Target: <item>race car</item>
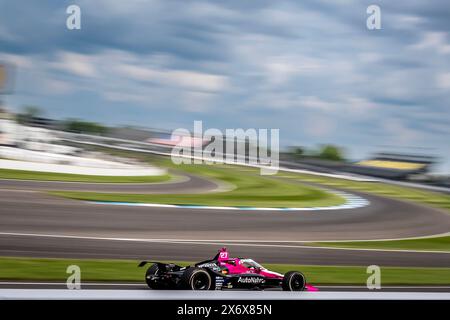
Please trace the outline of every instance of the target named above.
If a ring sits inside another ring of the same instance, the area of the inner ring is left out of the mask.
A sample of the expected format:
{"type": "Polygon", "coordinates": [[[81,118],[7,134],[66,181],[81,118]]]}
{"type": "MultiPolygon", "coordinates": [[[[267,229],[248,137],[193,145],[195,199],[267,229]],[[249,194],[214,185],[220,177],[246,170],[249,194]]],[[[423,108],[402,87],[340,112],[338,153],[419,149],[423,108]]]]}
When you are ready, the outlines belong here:
{"type": "Polygon", "coordinates": [[[226,248],[221,248],[213,259],[198,262],[193,266],[182,267],[176,264],[147,261],[142,261],[138,266],[143,267],[149,263],[153,263],[147,270],[145,276],[145,280],[148,286],[152,289],[177,289],[200,290],[243,289],[257,289],[261,290],[269,288],[280,288],[286,291],[318,291],[315,287],[307,284],[305,277],[301,272],[295,271],[290,271],[283,275],[276,272],[270,271],[250,258],[230,258],[226,248]]]}

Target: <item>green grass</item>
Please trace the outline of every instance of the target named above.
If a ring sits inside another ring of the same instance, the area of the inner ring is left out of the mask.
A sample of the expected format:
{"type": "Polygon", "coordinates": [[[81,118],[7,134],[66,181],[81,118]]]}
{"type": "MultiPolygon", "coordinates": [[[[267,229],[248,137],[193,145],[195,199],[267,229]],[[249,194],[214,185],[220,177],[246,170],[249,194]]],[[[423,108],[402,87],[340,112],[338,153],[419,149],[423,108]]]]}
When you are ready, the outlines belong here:
{"type": "Polygon", "coordinates": [[[197,205],[232,206],[283,207],[298,207],[329,206],[342,204],[346,201],[341,197],[318,188],[261,176],[253,172],[239,167],[233,168],[220,165],[211,166],[203,165],[192,166],[184,165],[175,167],[176,169],[200,175],[235,186],[232,191],[203,194],[117,194],[82,192],[60,191],[51,192],[52,194],[80,200],[99,201],[113,201],[147,203],[172,204],[197,205]]]}
{"type": "Polygon", "coordinates": [[[450,252],[450,236],[443,237],[439,237],[418,239],[400,240],[378,241],[333,242],[320,242],[310,243],[314,245],[336,247],[355,248],[388,249],[398,249],[421,250],[430,250],[443,251],[450,252]]]}
{"type": "Polygon", "coordinates": [[[333,178],[315,175],[284,172],[280,172],[278,176],[288,180],[290,179],[302,182],[309,182],[331,187],[359,191],[402,200],[406,200],[439,208],[445,209],[450,211],[450,195],[438,192],[428,191],[421,189],[401,186],[378,182],[366,182],[352,181],[343,179],[333,178]]]}
{"type": "MultiPolygon", "coordinates": [[[[246,198],[245,192],[252,188],[250,185],[253,181],[240,181],[254,178],[257,185],[263,178],[272,186],[273,180],[287,181],[304,182],[318,184],[333,188],[339,188],[375,194],[396,199],[411,201],[421,204],[444,209],[450,212],[450,195],[407,187],[375,182],[360,182],[314,175],[285,172],[280,172],[275,177],[260,177],[258,169],[239,166],[226,166],[220,165],[208,166],[188,165],[176,166],[167,158],[144,155],[146,154],[125,152],[120,155],[137,157],[142,161],[147,161],[170,168],[229,182],[238,186],[237,190],[227,194],[236,199],[221,199],[222,205],[231,205],[226,203],[241,201],[240,197],[246,198]],[[225,168],[229,168],[230,175],[220,172],[225,168]],[[220,168],[219,172],[213,168],[220,168]],[[234,170],[238,174],[231,174],[234,170]]],[[[311,245],[357,248],[392,249],[432,250],[450,251],[450,237],[440,237],[436,238],[406,240],[355,242],[311,243],[311,245]]],[[[265,186],[255,185],[255,190],[260,190],[261,194],[249,201],[255,202],[262,206],[270,207],[263,199],[267,197],[264,193],[265,186]]],[[[195,204],[191,196],[169,196],[165,203],[175,203],[169,200],[183,200],[179,203],[195,204]],[[183,197],[189,197],[191,201],[187,201],[183,197]]],[[[64,196],[82,199],[89,199],[88,195],[71,193],[64,196]]],[[[114,200],[114,196],[99,194],[97,200],[114,200]]],[[[330,201],[324,198],[321,205],[333,205],[335,200],[330,201]]],[[[198,203],[215,204],[215,197],[198,203]]],[[[273,186],[269,192],[276,195],[279,200],[283,196],[279,197],[273,186]]],[[[103,152],[116,152],[104,148],[103,152]]],[[[300,188],[306,188],[303,184],[300,188]]],[[[284,192],[283,188],[278,190],[284,192]]],[[[272,205],[275,207],[280,205],[272,205]]]]}
{"type": "Polygon", "coordinates": [[[29,180],[52,181],[82,182],[99,183],[152,183],[168,181],[171,178],[169,174],[157,176],[102,176],[90,175],[68,174],[45,172],[41,172],[21,170],[0,169],[0,179],[12,179],[29,180]]]}
{"type": "MultiPolygon", "coordinates": [[[[67,277],[66,270],[69,265],[78,265],[81,269],[81,281],[124,281],[144,283],[145,268],[137,268],[139,261],[125,260],[103,260],[69,259],[28,258],[1,257],[0,262],[0,280],[66,281],[67,277]]],[[[367,278],[366,267],[360,266],[321,266],[274,264],[264,264],[265,268],[282,273],[292,270],[298,270],[303,272],[311,284],[344,284],[365,285],[367,278]]],[[[382,285],[450,285],[450,268],[423,268],[385,267],[381,266],[381,277],[382,285]]],[[[184,261],[171,261],[181,265],[187,265],[192,264],[184,261]]]]}
{"type": "MultiPolygon", "coordinates": [[[[394,185],[385,183],[371,182],[360,182],[343,179],[326,177],[317,175],[293,173],[280,171],[277,175],[285,180],[293,179],[302,182],[309,182],[319,184],[333,188],[333,187],[370,193],[397,199],[412,201],[422,204],[429,205],[439,208],[447,209],[450,213],[450,195],[413,188],[394,185]]],[[[210,175],[202,170],[204,166],[188,165],[179,166],[175,165],[165,157],[157,156],[143,153],[107,148],[93,147],[95,150],[111,154],[135,158],[139,160],[163,166],[170,167],[176,170],[178,169],[201,175],[210,175]]],[[[257,174],[259,170],[254,168],[237,166],[228,166],[233,169],[238,168],[242,171],[257,174]]]]}
{"type": "MultiPolygon", "coordinates": [[[[345,189],[374,194],[391,198],[415,202],[424,205],[436,207],[450,212],[450,195],[441,193],[383,183],[375,182],[360,182],[347,180],[314,175],[285,172],[280,172],[277,176],[281,179],[302,182],[306,182],[323,185],[328,187],[345,189]]],[[[323,242],[311,243],[311,245],[327,246],[351,248],[390,249],[432,250],[441,251],[450,251],[450,236],[441,237],[405,240],[373,241],[337,242],[323,242]]]]}

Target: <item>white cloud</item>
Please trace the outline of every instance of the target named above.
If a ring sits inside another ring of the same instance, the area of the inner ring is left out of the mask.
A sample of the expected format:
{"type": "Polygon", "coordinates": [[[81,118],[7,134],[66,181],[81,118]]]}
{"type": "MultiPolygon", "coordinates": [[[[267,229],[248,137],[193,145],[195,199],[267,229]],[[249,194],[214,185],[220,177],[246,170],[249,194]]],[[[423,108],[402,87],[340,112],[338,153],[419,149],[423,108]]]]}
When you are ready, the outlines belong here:
{"type": "Polygon", "coordinates": [[[92,56],[77,53],[69,52],[60,52],[58,56],[59,60],[52,65],[57,69],[65,71],[81,77],[95,77],[97,74],[94,61],[92,56]]]}
{"type": "Polygon", "coordinates": [[[348,116],[368,116],[371,112],[375,111],[379,111],[376,109],[381,107],[377,104],[365,98],[352,96],[350,96],[345,98],[343,102],[345,109],[349,112],[348,116]]]}
{"type": "Polygon", "coordinates": [[[402,146],[419,146],[422,142],[421,140],[422,136],[419,132],[406,126],[401,119],[392,118],[390,119],[384,119],[381,125],[382,129],[384,130],[383,135],[390,137],[385,141],[389,144],[398,144],[402,146]]]}
{"type": "Polygon", "coordinates": [[[177,86],[185,88],[211,92],[224,90],[227,86],[227,80],[225,76],[204,73],[195,71],[159,69],[152,67],[141,66],[128,64],[122,64],[115,67],[116,70],[121,74],[135,80],[144,81],[152,81],[167,86],[177,86]]]}
{"type": "Polygon", "coordinates": [[[447,41],[447,32],[425,32],[422,37],[420,41],[412,46],[413,49],[418,50],[430,49],[435,50],[439,53],[444,54],[450,54],[450,45],[447,41]]]}
{"type": "Polygon", "coordinates": [[[442,73],[437,75],[436,78],[436,84],[438,88],[445,90],[450,90],[450,72],[448,73],[442,73]]]}
{"type": "MultiPolygon", "coordinates": [[[[429,135],[423,144],[445,145],[445,132],[442,128],[449,119],[450,59],[450,34],[441,14],[437,14],[437,5],[429,4],[426,11],[417,1],[404,11],[398,4],[385,3],[383,11],[387,25],[381,32],[367,33],[364,4],[354,0],[351,10],[341,2],[323,0],[319,3],[290,1],[284,2],[219,3],[198,0],[179,3],[161,0],[136,0],[113,2],[102,0],[94,5],[86,0],[81,0],[80,5],[92,23],[106,27],[87,30],[77,34],[77,43],[71,43],[51,23],[36,31],[40,38],[22,31],[26,21],[17,28],[13,19],[9,19],[6,30],[13,38],[11,48],[1,46],[1,51],[18,52],[17,47],[27,53],[0,56],[1,60],[11,60],[19,67],[15,99],[25,101],[37,97],[54,109],[52,95],[70,93],[78,89],[79,97],[86,100],[86,117],[98,117],[96,121],[104,120],[97,114],[91,115],[87,106],[97,103],[103,107],[114,106],[108,116],[122,123],[128,119],[138,124],[139,116],[152,109],[150,117],[162,125],[168,121],[189,121],[193,113],[202,115],[216,127],[236,122],[285,128],[294,123],[290,132],[283,134],[283,140],[301,138],[304,133],[319,140],[326,137],[339,144],[371,144],[397,136],[406,142],[429,135]],[[124,15],[133,16],[118,28],[113,23],[124,15]],[[75,46],[93,49],[90,54],[76,52],[75,46]],[[439,122],[439,132],[426,124],[439,122]],[[132,110],[128,115],[122,112],[121,105],[132,110]],[[416,37],[419,41],[412,45],[408,44],[416,37]],[[297,125],[302,121],[306,122],[304,128],[297,125]]],[[[35,17],[46,23],[54,20],[45,18],[47,10],[35,10],[35,17]]]]}
{"type": "Polygon", "coordinates": [[[164,74],[160,71],[159,71],[146,67],[122,63],[117,65],[113,68],[120,74],[127,77],[135,80],[144,81],[156,81],[164,77],[164,74]]]}
{"type": "Polygon", "coordinates": [[[337,108],[336,104],[326,101],[323,100],[315,96],[304,96],[306,97],[301,97],[299,100],[299,105],[305,107],[317,110],[323,112],[332,112],[332,111],[337,109],[337,108]]]}
{"type": "Polygon", "coordinates": [[[227,85],[227,80],[225,76],[204,73],[192,71],[176,70],[173,70],[165,72],[165,77],[167,80],[167,85],[171,82],[183,87],[190,88],[198,90],[211,91],[220,91],[225,89],[227,85]]]}
{"type": "Polygon", "coordinates": [[[55,94],[62,95],[70,93],[74,91],[74,90],[73,86],[69,83],[65,81],[52,79],[46,79],[48,80],[44,80],[44,86],[46,91],[50,94],[55,94]]]}
{"type": "Polygon", "coordinates": [[[322,115],[311,115],[307,117],[306,121],[303,121],[303,129],[311,136],[318,138],[324,138],[331,134],[336,128],[336,122],[331,120],[329,117],[322,115]]]}
{"type": "Polygon", "coordinates": [[[161,5],[161,1],[157,0],[134,0],[120,1],[98,0],[94,3],[88,0],[78,0],[81,8],[87,8],[99,10],[100,14],[114,15],[118,15],[122,17],[126,14],[138,14],[146,11],[144,10],[150,8],[155,9],[161,5]]]}
{"type": "Polygon", "coordinates": [[[188,91],[183,95],[183,99],[184,105],[183,109],[187,111],[196,113],[203,112],[209,112],[212,108],[213,99],[215,98],[215,94],[202,92],[188,91]]]}
{"type": "Polygon", "coordinates": [[[259,61],[261,69],[265,71],[266,75],[265,76],[268,82],[275,85],[281,85],[287,83],[295,76],[305,76],[318,73],[318,72],[323,71],[324,66],[323,62],[315,58],[297,54],[298,55],[287,55],[273,56],[267,59],[263,59],[259,61]]]}
{"type": "Polygon", "coordinates": [[[388,18],[396,23],[392,24],[394,28],[406,30],[411,30],[412,28],[416,28],[420,27],[424,24],[425,20],[424,18],[417,15],[399,14],[394,14],[388,18]]]}
{"type": "Polygon", "coordinates": [[[32,65],[32,59],[26,56],[22,55],[14,54],[0,53],[0,61],[1,61],[13,64],[15,67],[22,68],[30,68],[32,65]]]}

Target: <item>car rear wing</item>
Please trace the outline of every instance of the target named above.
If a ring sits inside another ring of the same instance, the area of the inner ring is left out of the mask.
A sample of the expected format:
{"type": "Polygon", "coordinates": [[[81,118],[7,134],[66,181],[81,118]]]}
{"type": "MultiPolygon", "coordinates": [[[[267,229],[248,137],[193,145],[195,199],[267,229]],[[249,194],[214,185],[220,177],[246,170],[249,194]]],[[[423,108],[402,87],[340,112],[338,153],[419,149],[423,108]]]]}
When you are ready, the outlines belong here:
{"type": "Polygon", "coordinates": [[[138,267],[143,267],[147,264],[150,263],[154,263],[160,265],[167,265],[165,264],[160,262],[152,261],[141,261],[138,265],[138,267]]]}
{"type": "MultiPolygon", "coordinates": [[[[165,263],[154,261],[141,261],[138,265],[138,267],[144,267],[147,263],[157,264],[159,269],[162,270],[166,271],[171,269],[175,267],[177,267],[177,265],[172,263],[165,263]]],[[[182,267],[178,266],[179,267],[181,268],[182,267]]]]}

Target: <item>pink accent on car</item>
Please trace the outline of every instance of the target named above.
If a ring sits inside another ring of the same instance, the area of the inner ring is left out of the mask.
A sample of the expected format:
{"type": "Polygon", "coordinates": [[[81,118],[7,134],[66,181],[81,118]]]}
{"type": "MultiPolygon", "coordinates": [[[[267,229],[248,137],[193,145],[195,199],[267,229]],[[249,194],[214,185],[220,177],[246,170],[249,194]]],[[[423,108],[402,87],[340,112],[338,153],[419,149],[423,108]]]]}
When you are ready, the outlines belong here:
{"type": "Polygon", "coordinates": [[[278,278],[282,279],[283,277],[283,275],[279,273],[272,271],[269,270],[264,268],[260,270],[259,274],[261,274],[269,278],[278,278]]]}
{"type": "Polygon", "coordinates": [[[229,259],[229,255],[227,250],[224,246],[223,248],[221,248],[219,252],[218,259],[219,262],[224,261],[229,259]]]}
{"type": "Polygon", "coordinates": [[[305,287],[307,289],[305,290],[312,292],[316,292],[320,290],[318,288],[308,284],[307,283],[305,287]]]}
{"type": "MultiPolygon", "coordinates": [[[[260,274],[268,278],[283,279],[284,275],[267,269],[250,259],[230,258],[227,249],[224,247],[220,249],[217,260],[220,266],[226,268],[229,274],[240,274],[245,273],[260,274]],[[243,264],[246,263],[249,265],[253,264],[256,266],[252,266],[249,267],[243,264]]],[[[305,287],[307,291],[319,291],[319,289],[307,283],[305,287]]]]}

